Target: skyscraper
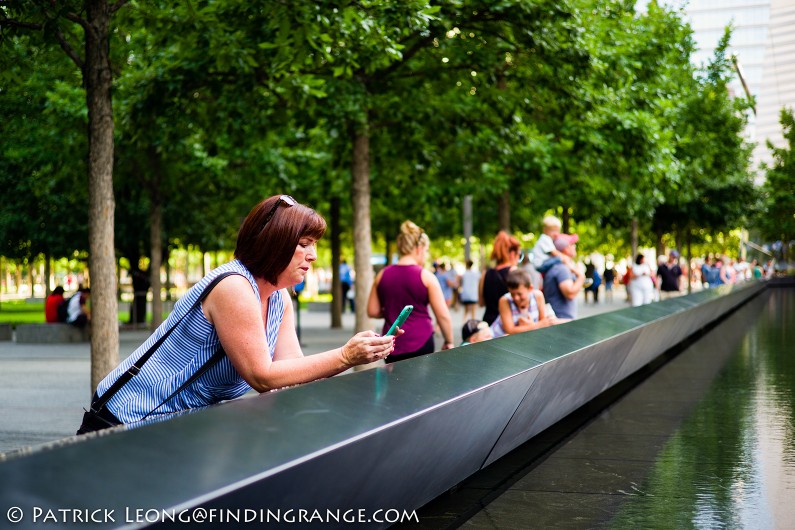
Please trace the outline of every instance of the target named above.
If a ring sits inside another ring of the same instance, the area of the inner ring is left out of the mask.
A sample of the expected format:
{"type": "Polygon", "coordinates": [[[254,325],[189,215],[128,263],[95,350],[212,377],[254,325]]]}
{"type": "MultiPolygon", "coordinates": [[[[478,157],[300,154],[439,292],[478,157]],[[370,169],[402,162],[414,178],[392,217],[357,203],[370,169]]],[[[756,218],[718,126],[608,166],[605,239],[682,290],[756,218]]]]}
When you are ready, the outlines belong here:
{"type": "MultiPolygon", "coordinates": [[[[691,24],[699,51],[693,56],[696,64],[707,64],[726,26],[731,24],[734,29],[729,50],[737,57],[738,70],[745,80],[747,88],[756,101],[756,116],[750,116],[747,132],[750,140],[757,144],[753,154],[754,168],[759,168],[762,162],[770,163],[772,156],[766,144],[769,139],[776,147],[784,144],[779,118],[782,107],[795,108],[795,0],[691,0],[683,8],[691,24]]],[[[738,95],[745,91],[738,76],[729,88],[738,95]]]]}

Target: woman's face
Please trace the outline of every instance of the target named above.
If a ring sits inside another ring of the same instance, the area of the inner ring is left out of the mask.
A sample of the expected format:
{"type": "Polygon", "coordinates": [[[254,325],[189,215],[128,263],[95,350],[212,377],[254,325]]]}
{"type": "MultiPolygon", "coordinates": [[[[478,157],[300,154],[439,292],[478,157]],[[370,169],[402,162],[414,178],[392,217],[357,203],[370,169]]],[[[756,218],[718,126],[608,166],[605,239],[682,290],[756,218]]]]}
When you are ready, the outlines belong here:
{"type": "Polygon", "coordinates": [[[317,257],[316,250],[316,240],[309,237],[301,237],[296,248],[291,261],[285,270],[278,276],[278,287],[282,288],[294,286],[302,282],[310,268],[312,262],[316,261],[317,257]]]}
{"type": "Polygon", "coordinates": [[[427,257],[427,253],[429,246],[421,243],[416,247],[415,252],[415,258],[418,265],[424,266],[427,257]]]}

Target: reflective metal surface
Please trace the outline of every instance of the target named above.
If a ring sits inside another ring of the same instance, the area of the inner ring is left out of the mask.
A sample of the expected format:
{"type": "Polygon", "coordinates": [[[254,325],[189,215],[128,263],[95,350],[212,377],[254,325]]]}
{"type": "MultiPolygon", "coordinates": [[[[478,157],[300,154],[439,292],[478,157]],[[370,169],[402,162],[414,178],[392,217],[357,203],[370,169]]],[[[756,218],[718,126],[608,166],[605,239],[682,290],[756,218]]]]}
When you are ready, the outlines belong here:
{"type": "MultiPolygon", "coordinates": [[[[520,478],[463,525],[467,528],[528,528],[554,528],[793,528],[795,524],[795,361],[795,289],[770,289],[738,310],[600,414],[520,478]]],[[[465,494],[466,484],[457,490],[465,494]]]]}
{"type": "MultiPolygon", "coordinates": [[[[755,294],[763,287],[759,283],[744,289],[733,289],[729,286],[699,293],[693,297],[683,297],[635,308],[630,308],[533,332],[494,340],[494,345],[519,353],[524,348],[526,352],[547,351],[557,349],[557,355],[540,367],[541,374],[531,386],[485,464],[492,463],[534,435],[539,433],[656,358],[665,351],[755,294]],[[734,305],[728,305],[724,299],[729,299],[734,305]]],[[[538,355],[534,353],[524,353],[529,356],[538,355]]]]}
{"type": "MultiPolygon", "coordinates": [[[[687,297],[584,319],[563,325],[473,345],[221,405],[141,427],[107,433],[0,463],[0,506],[18,506],[28,513],[34,508],[114,509],[118,515],[128,509],[177,509],[200,506],[258,509],[342,509],[417,508],[552,424],[654,358],[687,335],[685,330],[697,330],[766,288],[762,282],[741,287],[725,287],[687,297]]],[[[97,527],[119,526],[107,522],[97,527]]]]}

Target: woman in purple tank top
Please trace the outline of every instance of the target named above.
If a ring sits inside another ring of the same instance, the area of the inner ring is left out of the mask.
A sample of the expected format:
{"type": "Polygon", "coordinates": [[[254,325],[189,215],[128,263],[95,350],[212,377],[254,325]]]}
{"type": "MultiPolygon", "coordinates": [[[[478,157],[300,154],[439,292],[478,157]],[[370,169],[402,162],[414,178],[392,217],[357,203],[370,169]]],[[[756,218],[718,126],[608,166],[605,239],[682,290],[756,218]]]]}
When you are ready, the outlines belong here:
{"type": "Polygon", "coordinates": [[[433,322],[427,309],[430,304],[444,338],[443,350],[453,348],[453,340],[451,318],[438,280],[430,271],[423,268],[430,243],[429,239],[422,229],[410,221],[406,221],[402,224],[397,240],[397,245],[400,257],[396,265],[389,265],[379,272],[374,281],[368,301],[368,315],[372,318],[384,318],[383,333],[386,333],[401,311],[407,305],[413,305],[414,309],[402,328],[406,332],[396,340],[394,352],[385,359],[388,363],[434,352],[433,322]]]}

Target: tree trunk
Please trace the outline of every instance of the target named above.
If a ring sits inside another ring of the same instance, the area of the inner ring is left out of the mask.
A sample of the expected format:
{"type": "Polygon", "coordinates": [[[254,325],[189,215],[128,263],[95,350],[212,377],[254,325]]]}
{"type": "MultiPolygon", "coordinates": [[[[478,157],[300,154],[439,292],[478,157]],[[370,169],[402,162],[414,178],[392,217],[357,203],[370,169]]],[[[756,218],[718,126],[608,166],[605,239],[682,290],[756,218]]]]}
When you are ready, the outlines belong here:
{"type": "Polygon", "coordinates": [[[332,259],[332,276],[331,291],[332,295],[331,314],[331,328],[342,328],[342,311],[344,308],[345,300],[341,297],[342,289],[341,280],[339,275],[341,260],[340,216],[340,198],[336,196],[330,198],[331,255],[332,259]]]}
{"type": "Polygon", "coordinates": [[[568,205],[562,205],[561,224],[561,232],[566,234],[570,233],[570,224],[571,222],[569,209],[568,205]]]}
{"type": "Polygon", "coordinates": [[[692,228],[688,228],[687,231],[686,241],[687,255],[686,262],[687,260],[687,290],[688,294],[692,294],[692,282],[693,278],[692,263],[692,228]]]}
{"type": "Polygon", "coordinates": [[[149,280],[149,274],[139,268],[140,261],[140,256],[130,263],[135,263],[135,266],[130,268],[130,274],[132,278],[133,301],[130,305],[130,323],[137,329],[141,324],[146,325],[146,297],[149,292],[150,283],[149,280]]]}
{"type": "MultiPolygon", "coordinates": [[[[185,289],[189,289],[191,285],[190,275],[191,261],[190,257],[191,251],[191,245],[186,245],[185,251],[184,272],[185,285],[185,289]]],[[[180,296],[176,297],[179,298],[180,296]]]]}
{"type": "Polygon", "coordinates": [[[89,158],[88,162],[90,275],[92,281],[91,302],[91,388],[95,389],[98,384],[118,363],[119,340],[118,327],[118,306],[115,269],[114,220],[115,203],[113,189],[114,128],[111,96],[112,80],[109,53],[109,28],[110,16],[108,3],[103,0],[85,2],[89,27],[85,32],[85,63],[83,76],[86,92],[88,115],[89,158]]]}
{"type": "Polygon", "coordinates": [[[161,291],[162,289],[160,273],[163,259],[162,252],[162,205],[159,199],[157,201],[153,200],[150,205],[150,252],[151,256],[149,269],[150,275],[150,283],[152,291],[152,319],[151,326],[154,331],[162,322],[163,304],[161,291]]]}
{"type": "Polygon", "coordinates": [[[658,231],[656,234],[656,256],[660,256],[665,255],[665,246],[663,240],[664,235],[662,231],[658,231]]]}
{"type": "Polygon", "coordinates": [[[786,234],[782,234],[780,239],[782,243],[782,260],[784,264],[787,264],[787,270],[784,272],[788,273],[790,267],[788,263],[788,258],[789,260],[788,253],[789,255],[788,240],[786,234]]]}
{"type": "MultiPolygon", "coordinates": [[[[116,275],[117,295],[117,300],[121,299],[122,290],[121,285],[121,274],[122,270],[120,258],[117,258],[115,266],[116,266],[116,275]]],[[[136,260],[136,264],[137,262],[140,260],[136,260]]]]}
{"type": "Polygon", "coordinates": [[[30,289],[30,294],[29,298],[33,298],[35,293],[35,269],[32,258],[28,265],[28,277],[30,289]]]}
{"type": "Polygon", "coordinates": [[[367,301],[373,278],[373,272],[371,262],[371,240],[370,197],[369,136],[368,123],[360,124],[360,129],[353,132],[352,190],[355,262],[355,290],[356,332],[371,329],[371,323],[367,313],[367,301]]]}
{"type": "Polygon", "coordinates": [[[463,198],[463,229],[465,242],[464,247],[464,261],[471,260],[471,243],[473,232],[472,203],[472,195],[468,195],[463,198]]]}
{"type": "Polygon", "coordinates": [[[511,232],[510,205],[510,193],[507,189],[499,198],[498,203],[498,216],[499,226],[501,230],[504,230],[509,233],[511,232]]]}
{"type": "Polygon", "coordinates": [[[155,148],[151,145],[148,152],[150,171],[149,187],[150,203],[149,219],[150,229],[150,253],[149,282],[152,292],[152,315],[151,330],[156,329],[162,322],[163,305],[162,301],[160,272],[162,264],[162,221],[163,215],[161,185],[163,179],[161,159],[155,148]]]}
{"type": "Polygon", "coordinates": [[[166,272],[166,283],[165,287],[166,291],[166,300],[170,302],[172,298],[171,297],[171,277],[170,256],[170,252],[167,247],[166,255],[164,256],[164,260],[166,272]]]}
{"type": "Polygon", "coordinates": [[[633,218],[631,222],[631,232],[630,236],[631,244],[631,249],[632,253],[631,255],[633,262],[638,253],[639,242],[638,241],[639,238],[638,233],[638,218],[633,218]]]}
{"type": "Polygon", "coordinates": [[[51,291],[51,276],[52,272],[51,263],[51,258],[49,254],[45,252],[44,259],[44,271],[45,299],[50,295],[51,291]]]}
{"type": "Polygon", "coordinates": [[[20,288],[22,284],[22,270],[20,265],[19,264],[15,264],[15,293],[18,294],[20,293],[20,288]]]}

